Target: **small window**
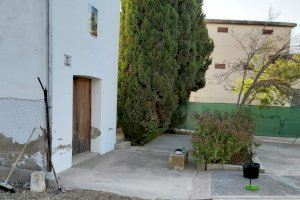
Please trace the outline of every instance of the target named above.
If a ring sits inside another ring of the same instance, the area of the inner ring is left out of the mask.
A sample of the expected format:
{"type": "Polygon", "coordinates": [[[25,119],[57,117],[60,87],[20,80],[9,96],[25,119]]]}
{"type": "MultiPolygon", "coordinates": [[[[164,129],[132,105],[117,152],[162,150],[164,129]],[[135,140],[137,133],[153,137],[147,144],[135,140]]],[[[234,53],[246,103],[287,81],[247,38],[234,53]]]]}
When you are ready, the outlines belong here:
{"type": "Polygon", "coordinates": [[[263,29],[262,32],[262,34],[267,35],[272,35],[273,34],[273,30],[269,29],[263,29]]]}
{"type": "Polygon", "coordinates": [[[218,27],[217,32],[226,33],[228,33],[228,27],[218,27]]]}
{"type": "Polygon", "coordinates": [[[97,8],[93,7],[95,6],[89,5],[90,18],[89,21],[90,25],[89,29],[91,30],[89,30],[90,34],[94,37],[97,37],[98,33],[98,12],[97,8]]]}
{"type": "Polygon", "coordinates": [[[215,64],[215,69],[225,69],[225,64],[215,64]]]}

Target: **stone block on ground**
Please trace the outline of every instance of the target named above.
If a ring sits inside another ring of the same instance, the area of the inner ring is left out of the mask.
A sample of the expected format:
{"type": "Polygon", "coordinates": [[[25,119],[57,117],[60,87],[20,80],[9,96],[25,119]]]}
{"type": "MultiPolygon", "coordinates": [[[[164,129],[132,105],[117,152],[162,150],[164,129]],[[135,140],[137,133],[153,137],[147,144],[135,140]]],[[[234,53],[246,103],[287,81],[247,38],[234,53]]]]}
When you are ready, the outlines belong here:
{"type": "Polygon", "coordinates": [[[118,132],[116,133],[116,137],[117,143],[119,143],[125,141],[125,136],[123,132],[118,132]]]}
{"type": "Polygon", "coordinates": [[[33,172],[31,175],[30,191],[33,192],[43,192],[47,189],[46,188],[45,173],[40,171],[35,171],[37,172],[33,172]]]}
{"type": "Polygon", "coordinates": [[[179,170],[183,170],[185,166],[185,165],[188,161],[188,154],[187,152],[183,154],[170,154],[169,157],[169,168],[172,169],[179,170]]]}
{"type": "Polygon", "coordinates": [[[197,163],[197,170],[201,171],[205,171],[205,163],[197,163]]]}

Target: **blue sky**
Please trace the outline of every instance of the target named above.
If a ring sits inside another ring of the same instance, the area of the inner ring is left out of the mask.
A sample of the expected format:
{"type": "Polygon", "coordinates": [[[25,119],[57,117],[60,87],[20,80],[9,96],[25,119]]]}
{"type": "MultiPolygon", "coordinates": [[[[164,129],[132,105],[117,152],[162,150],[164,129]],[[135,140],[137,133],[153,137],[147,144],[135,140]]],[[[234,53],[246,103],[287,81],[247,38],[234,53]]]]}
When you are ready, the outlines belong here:
{"type": "Polygon", "coordinates": [[[203,9],[206,14],[206,18],[227,19],[252,20],[259,20],[264,21],[268,20],[269,9],[271,6],[275,13],[280,12],[280,14],[275,21],[286,22],[292,22],[298,24],[297,28],[294,29],[293,34],[295,36],[300,36],[300,0],[204,0],[204,5],[203,9]]]}

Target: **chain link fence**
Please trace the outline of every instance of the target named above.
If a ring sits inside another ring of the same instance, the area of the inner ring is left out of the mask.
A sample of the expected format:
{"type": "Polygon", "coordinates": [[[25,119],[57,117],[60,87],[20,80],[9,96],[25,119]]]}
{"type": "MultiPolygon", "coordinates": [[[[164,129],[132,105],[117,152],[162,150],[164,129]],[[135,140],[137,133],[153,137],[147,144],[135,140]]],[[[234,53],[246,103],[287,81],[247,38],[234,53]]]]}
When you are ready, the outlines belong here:
{"type": "Polygon", "coordinates": [[[17,165],[17,168],[29,170],[41,170],[46,171],[48,168],[47,147],[46,120],[46,115],[44,99],[35,100],[11,98],[0,98],[0,167],[12,167],[24,146],[27,142],[34,128],[36,128],[20,160],[17,165]]]}

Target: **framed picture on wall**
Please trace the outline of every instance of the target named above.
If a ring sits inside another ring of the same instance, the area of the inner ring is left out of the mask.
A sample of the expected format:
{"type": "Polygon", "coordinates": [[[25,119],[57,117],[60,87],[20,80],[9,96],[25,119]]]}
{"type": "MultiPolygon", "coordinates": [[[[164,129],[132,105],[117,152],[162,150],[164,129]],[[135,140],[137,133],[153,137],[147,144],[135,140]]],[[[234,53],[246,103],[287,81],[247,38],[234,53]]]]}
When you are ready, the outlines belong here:
{"type": "Polygon", "coordinates": [[[98,12],[97,8],[93,7],[95,6],[89,5],[89,32],[93,37],[97,37],[98,35],[98,12]]]}

